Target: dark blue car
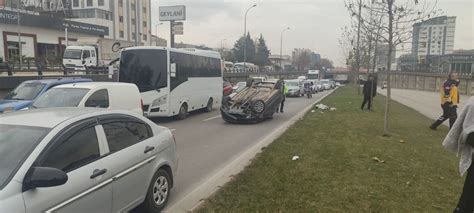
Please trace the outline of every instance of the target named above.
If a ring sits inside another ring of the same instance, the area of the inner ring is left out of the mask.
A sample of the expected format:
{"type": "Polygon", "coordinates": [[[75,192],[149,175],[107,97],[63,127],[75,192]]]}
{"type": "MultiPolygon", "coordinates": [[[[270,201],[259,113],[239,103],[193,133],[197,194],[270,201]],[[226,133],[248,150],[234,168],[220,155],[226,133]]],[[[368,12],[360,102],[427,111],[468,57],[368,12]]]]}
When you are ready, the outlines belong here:
{"type": "Polygon", "coordinates": [[[7,95],[4,99],[0,99],[0,113],[20,110],[25,108],[29,106],[35,99],[48,90],[58,85],[66,84],[70,83],[89,82],[93,81],[91,79],[83,78],[60,78],[58,79],[51,79],[33,80],[25,81],[19,85],[7,95]]]}

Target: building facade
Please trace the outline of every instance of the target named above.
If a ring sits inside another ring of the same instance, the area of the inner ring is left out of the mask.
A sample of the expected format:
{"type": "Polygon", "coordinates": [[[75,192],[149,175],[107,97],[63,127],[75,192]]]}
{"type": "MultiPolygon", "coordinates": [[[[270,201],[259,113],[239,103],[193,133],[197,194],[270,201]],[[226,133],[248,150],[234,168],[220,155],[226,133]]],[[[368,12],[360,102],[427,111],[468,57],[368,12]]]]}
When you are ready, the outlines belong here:
{"type": "Polygon", "coordinates": [[[135,42],[136,45],[152,45],[151,31],[152,27],[151,18],[151,0],[68,0],[71,7],[72,20],[85,23],[89,23],[106,26],[110,29],[110,34],[104,37],[106,38],[123,41],[135,42]]]}
{"type": "Polygon", "coordinates": [[[454,47],[455,29],[456,21],[456,17],[440,16],[421,22],[414,24],[413,27],[412,53],[417,60],[423,61],[427,56],[432,55],[443,55],[452,53],[454,47]]]}
{"type": "MultiPolygon", "coordinates": [[[[377,55],[375,68],[376,68],[377,71],[387,70],[388,60],[389,59],[388,57],[389,45],[387,44],[378,44],[376,50],[375,54],[377,55]]],[[[391,54],[390,53],[391,63],[391,70],[396,69],[397,64],[396,57],[396,47],[394,47],[391,54]]]]}
{"type": "MultiPolygon", "coordinates": [[[[95,37],[100,38],[109,35],[109,28],[105,26],[79,22],[50,15],[48,15],[49,12],[56,13],[58,7],[51,0],[47,7],[43,4],[35,4],[40,1],[23,1],[18,10],[18,1],[8,0],[0,3],[4,3],[0,7],[0,57],[6,61],[14,61],[19,58],[20,52],[24,59],[29,58],[39,59],[51,61],[60,61],[62,57],[62,53],[65,46],[66,36],[65,27],[68,26],[68,31],[67,35],[68,41],[74,41],[81,37],[95,37]]],[[[60,2],[62,4],[63,2],[58,0],[56,3],[60,2]]]]}

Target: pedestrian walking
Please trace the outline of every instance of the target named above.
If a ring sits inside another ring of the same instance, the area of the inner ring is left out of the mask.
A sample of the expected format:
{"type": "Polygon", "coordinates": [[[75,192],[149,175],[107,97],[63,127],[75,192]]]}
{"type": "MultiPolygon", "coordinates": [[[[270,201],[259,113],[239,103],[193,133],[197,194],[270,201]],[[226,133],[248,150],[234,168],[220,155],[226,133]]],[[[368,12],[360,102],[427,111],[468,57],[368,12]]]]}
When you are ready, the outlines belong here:
{"type": "Polygon", "coordinates": [[[283,82],[282,83],[281,91],[283,95],[283,98],[281,102],[279,108],[278,106],[276,111],[277,113],[279,112],[283,113],[284,104],[286,97],[286,96],[288,92],[288,88],[284,80],[280,80],[283,82]]]}
{"type": "Polygon", "coordinates": [[[461,112],[458,120],[453,125],[443,142],[443,146],[449,150],[456,152],[459,157],[460,155],[459,170],[462,177],[467,171],[467,174],[461,195],[454,211],[454,213],[474,213],[474,165],[473,161],[474,149],[474,98],[470,98],[467,104],[461,112]]]}
{"type": "Polygon", "coordinates": [[[443,109],[443,114],[429,127],[434,130],[445,121],[449,119],[450,129],[456,120],[457,116],[457,107],[460,101],[460,99],[458,91],[459,81],[457,73],[454,72],[449,74],[448,78],[442,85],[440,89],[441,105],[442,111],[443,109]]]}
{"type": "Polygon", "coordinates": [[[365,82],[363,86],[363,94],[364,98],[361,106],[361,110],[364,110],[365,105],[368,104],[367,108],[370,110],[372,105],[372,100],[373,98],[376,94],[376,86],[374,83],[374,79],[372,75],[369,75],[369,79],[366,81],[365,82]]]}

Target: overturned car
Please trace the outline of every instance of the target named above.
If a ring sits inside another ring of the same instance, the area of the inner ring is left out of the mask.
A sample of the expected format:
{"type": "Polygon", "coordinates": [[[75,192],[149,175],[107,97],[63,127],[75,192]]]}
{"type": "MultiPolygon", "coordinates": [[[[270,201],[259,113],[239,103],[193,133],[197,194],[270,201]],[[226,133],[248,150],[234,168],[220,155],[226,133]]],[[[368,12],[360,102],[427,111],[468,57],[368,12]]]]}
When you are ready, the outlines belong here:
{"type": "Polygon", "coordinates": [[[271,82],[262,82],[254,83],[250,80],[245,88],[228,96],[223,96],[221,110],[222,117],[226,122],[233,123],[256,123],[272,117],[284,97],[281,91],[282,83],[281,81],[271,82]]]}

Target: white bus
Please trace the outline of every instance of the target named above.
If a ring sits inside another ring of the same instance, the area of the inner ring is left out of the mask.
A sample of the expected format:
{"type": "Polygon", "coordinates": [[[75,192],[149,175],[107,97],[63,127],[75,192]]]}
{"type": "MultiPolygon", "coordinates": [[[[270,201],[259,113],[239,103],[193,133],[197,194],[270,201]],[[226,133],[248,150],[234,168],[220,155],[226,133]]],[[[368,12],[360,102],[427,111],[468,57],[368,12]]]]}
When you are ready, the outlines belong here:
{"type": "Polygon", "coordinates": [[[307,79],[312,80],[320,80],[320,71],[318,70],[308,70],[307,79]]]}
{"type": "Polygon", "coordinates": [[[218,52],[204,50],[188,49],[179,49],[159,47],[130,47],[122,50],[119,71],[119,82],[135,83],[140,91],[143,104],[144,115],[148,117],[166,117],[177,116],[178,119],[184,119],[190,111],[203,109],[206,111],[211,111],[214,104],[218,104],[222,101],[223,87],[223,77],[221,57],[218,52]]]}

